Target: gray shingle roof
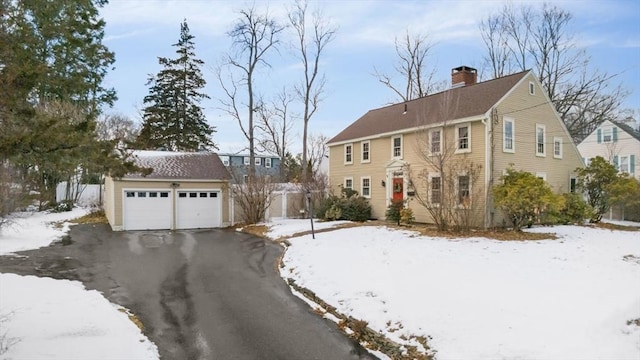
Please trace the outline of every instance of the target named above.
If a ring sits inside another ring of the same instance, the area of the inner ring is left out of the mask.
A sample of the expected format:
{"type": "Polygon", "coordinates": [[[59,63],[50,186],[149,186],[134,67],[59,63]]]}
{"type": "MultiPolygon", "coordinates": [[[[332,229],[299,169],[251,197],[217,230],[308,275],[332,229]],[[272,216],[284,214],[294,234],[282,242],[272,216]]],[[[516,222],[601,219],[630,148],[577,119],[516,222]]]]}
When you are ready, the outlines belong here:
{"type": "Polygon", "coordinates": [[[524,71],[515,74],[471,85],[451,89],[417,99],[380,108],[369,111],[330,140],[329,144],[355,139],[368,137],[384,133],[390,133],[420,126],[485,114],[494,105],[525,76],[530,72],[524,71]]]}
{"type": "Polygon", "coordinates": [[[640,141],[640,132],[637,131],[630,126],[624,123],[616,121],[610,121],[613,123],[621,129],[626,132],[637,140],[640,141]]]}
{"type": "Polygon", "coordinates": [[[178,180],[182,179],[189,180],[229,180],[230,176],[227,170],[216,153],[208,152],[196,152],[190,153],[158,151],[135,151],[134,153],[136,166],[153,169],[153,172],[145,177],[140,174],[127,174],[124,179],[163,179],[178,180]]]}

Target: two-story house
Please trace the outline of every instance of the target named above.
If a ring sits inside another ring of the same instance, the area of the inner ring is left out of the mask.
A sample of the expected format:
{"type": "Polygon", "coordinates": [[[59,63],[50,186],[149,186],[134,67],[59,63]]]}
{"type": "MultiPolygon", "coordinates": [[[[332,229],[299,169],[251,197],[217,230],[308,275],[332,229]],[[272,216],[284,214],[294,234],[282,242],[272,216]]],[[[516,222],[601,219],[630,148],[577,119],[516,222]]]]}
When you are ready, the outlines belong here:
{"type": "MultiPolygon", "coordinates": [[[[247,176],[249,172],[250,158],[249,154],[234,153],[220,153],[219,156],[222,162],[232,175],[234,182],[240,182],[241,177],[243,179],[247,176]]],[[[257,174],[263,174],[272,176],[275,180],[279,181],[280,174],[281,160],[279,157],[270,155],[256,154],[254,157],[254,161],[257,174]]]]}
{"type": "Polygon", "coordinates": [[[578,149],[584,160],[588,164],[589,160],[599,155],[616,166],[619,171],[627,173],[639,179],[640,179],[640,146],[640,133],[627,124],[615,121],[607,121],[603,122],[600,126],[589,135],[578,145],[578,149]]]}
{"type": "Polygon", "coordinates": [[[428,195],[421,197],[437,206],[442,199],[443,181],[436,165],[437,161],[446,161],[453,168],[460,164],[472,164],[468,168],[476,172],[475,177],[461,167],[454,180],[456,196],[462,208],[472,199],[480,209],[474,219],[474,225],[489,227],[502,222],[504,216],[492,206],[491,189],[509,167],[530,172],[544,179],[557,192],[570,192],[575,169],[584,164],[566,128],[539,82],[530,70],[477,84],[477,70],[464,66],[452,69],[452,87],[448,90],[409,101],[371,110],[347,127],[328,142],[330,158],[329,173],[331,189],[337,193],[344,187],[355,189],[370,201],[373,218],[384,218],[386,209],[392,200],[406,200],[418,222],[432,223],[433,219],[426,207],[410,200],[418,193],[428,195]],[[416,174],[427,174],[428,180],[416,182],[416,174]]]}

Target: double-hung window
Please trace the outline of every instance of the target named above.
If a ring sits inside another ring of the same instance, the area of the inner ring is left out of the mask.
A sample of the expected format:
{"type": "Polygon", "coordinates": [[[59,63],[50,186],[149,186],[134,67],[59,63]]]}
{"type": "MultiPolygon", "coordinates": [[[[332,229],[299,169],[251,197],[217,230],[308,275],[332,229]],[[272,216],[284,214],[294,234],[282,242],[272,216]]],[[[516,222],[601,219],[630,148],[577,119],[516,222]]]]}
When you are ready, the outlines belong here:
{"type": "Polygon", "coordinates": [[[554,150],[554,158],[561,159],[563,156],[563,148],[562,138],[560,137],[555,137],[553,138],[554,150]]]}
{"type": "Polygon", "coordinates": [[[267,168],[271,168],[272,164],[272,159],[270,158],[265,158],[265,167],[267,168]]]}
{"type": "Polygon", "coordinates": [[[361,161],[362,163],[366,163],[370,162],[370,141],[368,140],[366,141],[362,141],[361,144],[361,161]]]}
{"type": "Polygon", "coordinates": [[[429,180],[431,180],[430,185],[430,197],[429,199],[431,204],[437,205],[441,204],[442,190],[442,184],[441,177],[439,176],[434,176],[429,180]]]}
{"type": "Polygon", "coordinates": [[[250,164],[250,157],[244,157],[243,161],[245,166],[249,166],[250,164]]]}
{"type": "Polygon", "coordinates": [[[343,183],[344,188],[351,189],[353,189],[353,178],[351,177],[349,177],[344,179],[344,185],[343,183]]]}
{"type": "Polygon", "coordinates": [[[470,128],[469,123],[465,125],[460,125],[456,127],[456,152],[470,152],[470,128]]]}
{"type": "Polygon", "coordinates": [[[392,158],[402,158],[402,136],[400,135],[392,137],[392,158]]]}
{"type": "Polygon", "coordinates": [[[470,179],[468,175],[464,175],[462,176],[458,176],[458,204],[462,206],[466,207],[470,205],[470,179]]]}
{"type": "Polygon", "coordinates": [[[510,118],[504,118],[503,125],[503,152],[515,152],[514,135],[514,120],[510,118]]]}
{"type": "Polygon", "coordinates": [[[254,163],[256,166],[260,166],[261,164],[261,158],[257,157],[254,158],[254,163]]]}
{"type": "Polygon", "coordinates": [[[370,198],[371,194],[371,178],[369,177],[362,177],[361,180],[361,192],[362,196],[366,198],[370,198]]]}
{"type": "Polygon", "coordinates": [[[441,153],[442,139],[441,140],[442,135],[442,131],[440,129],[430,130],[430,150],[431,154],[437,154],[441,153]]]}
{"type": "Polygon", "coordinates": [[[351,144],[345,144],[344,147],[344,163],[347,164],[352,164],[353,162],[353,145],[351,144]]]}
{"type": "Polygon", "coordinates": [[[603,127],[602,130],[602,139],[604,143],[612,142],[612,128],[610,127],[603,127]]]}
{"type": "Polygon", "coordinates": [[[545,142],[546,138],[545,131],[545,127],[544,125],[536,124],[535,138],[536,144],[536,156],[542,156],[542,157],[546,156],[545,149],[545,142]]]}

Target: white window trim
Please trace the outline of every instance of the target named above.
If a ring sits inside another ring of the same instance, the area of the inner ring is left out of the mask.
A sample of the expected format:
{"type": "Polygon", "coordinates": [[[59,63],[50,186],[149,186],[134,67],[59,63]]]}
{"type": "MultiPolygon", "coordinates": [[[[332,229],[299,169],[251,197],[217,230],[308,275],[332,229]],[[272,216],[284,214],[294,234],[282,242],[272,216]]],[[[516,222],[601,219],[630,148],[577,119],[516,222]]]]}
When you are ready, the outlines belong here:
{"type": "Polygon", "coordinates": [[[361,163],[370,163],[371,161],[371,145],[370,140],[363,140],[365,141],[361,141],[361,147],[360,145],[361,155],[361,163]],[[364,144],[368,144],[368,158],[366,159],[364,159],[364,144]]]}
{"type": "Polygon", "coordinates": [[[529,84],[529,88],[528,88],[530,96],[531,95],[535,95],[535,85],[533,81],[530,81],[529,84]]]}
{"type": "Polygon", "coordinates": [[[365,176],[360,178],[360,195],[366,198],[371,198],[372,186],[371,177],[369,176],[365,176]],[[364,194],[364,186],[363,184],[365,179],[368,179],[369,181],[369,194],[367,195],[364,194]]]}
{"type": "Polygon", "coordinates": [[[223,164],[223,165],[228,166],[230,165],[230,160],[229,156],[222,156],[220,157],[223,164]]]}
{"type": "Polygon", "coordinates": [[[270,158],[265,158],[265,167],[267,168],[271,168],[272,164],[272,159],[270,158]]]}
{"type": "Polygon", "coordinates": [[[557,159],[562,159],[563,157],[563,141],[562,137],[553,137],[553,157],[557,159]],[[556,151],[556,143],[558,143],[560,144],[559,149],[559,154],[556,154],[555,149],[556,151]]]}
{"type": "Polygon", "coordinates": [[[536,172],[535,175],[537,178],[540,178],[544,180],[545,181],[547,181],[547,173],[545,172],[536,172]]]}
{"type": "Polygon", "coordinates": [[[250,164],[250,157],[244,157],[243,160],[243,162],[245,166],[249,166],[250,164]]]}
{"type": "Polygon", "coordinates": [[[603,126],[602,129],[602,143],[612,143],[613,141],[613,127],[611,126],[603,126]],[[609,141],[605,140],[605,130],[608,130],[609,134],[609,141]]]}
{"type": "Polygon", "coordinates": [[[260,166],[262,163],[261,158],[259,157],[254,157],[254,163],[255,165],[260,166]]]}
{"type": "Polygon", "coordinates": [[[400,135],[396,135],[391,137],[391,159],[402,159],[403,157],[403,136],[402,134],[400,135]],[[394,140],[396,139],[399,138],[400,140],[400,156],[394,156],[394,140]]]}
{"type": "Polygon", "coordinates": [[[503,152],[508,153],[515,153],[515,122],[513,118],[508,117],[504,117],[503,120],[503,152]],[[511,141],[511,149],[506,148],[506,126],[507,122],[511,123],[512,136],[511,141]]]}
{"type": "Polygon", "coordinates": [[[353,148],[353,143],[347,143],[349,144],[344,144],[344,151],[343,158],[344,164],[353,164],[353,159],[354,155],[353,148]],[[347,148],[350,148],[351,157],[351,161],[347,161],[347,148]]]}
{"type": "Polygon", "coordinates": [[[442,177],[440,173],[432,173],[434,174],[429,174],[428,189],[427,193],[428,199],[428,204],[432,207],[438,207],[442,204],[443,192],[443,182],[442,177]],[[441,179],[440,180],[440,203],[434,203],[430,200],[432,200],[432,179],[436,177],[441,179]]]}
{"type": "Polygon", "coordinates": [[[471,130],[471,124],[469,123],[466,123],[462,124],[456,125],[455,130],[455,147],[456,149],[454,153],[456,154],[463,153],[470,153],[471,151],[471,137],[472,139],[471,130]],[[465,127],[469,128],[468,129],[467,148],[465,149],[460,149],[459,146],[459,129],[465,127]]]}
{"type": "Polygon", "coordinates": [[[468,196],[470,203],[470,207],[472,206],[473,200],[473,190],[472,192],[473,186],[471,176],[465,173],[461,173],[457,175],[456,174],[455,181],[455,207],[458,208],[463,208],[463,206],[459,201],[460,194],[459,179],[460,177],[465,176],[469,178],[469,182],[468,186],[469,196],[468,196]]]}
{"type": "Polygon", "coordinates": [[[345,177],[343,181],[343,188],[348,188],[353,190],[353,177],[345,177]],[[347,187],[347,184],[346,184],[349,179],[351,182],[351,187],[347,187]]]}
{"type": "Polygon", "coordinates": [[[435,129],[431,129],[428,133],[428,153],[432,155],[442,154],[443,142],[443,129],[441,128],[433,128],[435,129]],[[432,149],[432,134],[436,132],[440,132],[440,150],[437,152],[433,152],[432,149]]]}
{"type": "Polygon", "coordinates": [[[634,175],[630,173],[631,167],[630,161],[631,163],[631,158],[630,154],[626,154],[628,155],[619,155],[618,158],[618,171],[621,173],[625,173],[630,175],[634,175]],[[627,160],[626,165],[626,170],[622,170],[622,159],[624,158],[627,160]]]}
{"type": "Polygon", "coordinates": [[[542,124],[536,124],[535,127],[534,137],[535,149],[536,156],[541,157],[546,157],[547,144],[546,143],[546,126],[542,124]],[[538,130],[542,128],[543,134],[543,152],[538,152],[538,130]]]}

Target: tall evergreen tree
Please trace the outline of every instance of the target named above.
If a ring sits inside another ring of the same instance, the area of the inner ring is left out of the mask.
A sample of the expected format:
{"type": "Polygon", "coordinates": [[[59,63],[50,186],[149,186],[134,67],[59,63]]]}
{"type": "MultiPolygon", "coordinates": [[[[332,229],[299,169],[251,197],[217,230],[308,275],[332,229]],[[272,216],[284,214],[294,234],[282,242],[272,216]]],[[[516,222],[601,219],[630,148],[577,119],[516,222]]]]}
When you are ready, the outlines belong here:
{"type": "Polygon", "coordinates": [[[27,179],[28,188],[39,192],[41,205],[51,204],[55,199],[55,187],[58,181],[67,180],[87,164],[97,163],[103,165],[100,171],[111,172],[114,168],[121,172],[123,167],[131,168],[132,162],[113,154],[113,143],[97,142],[95,132],[96,118],[104,105],[111,105],[116,99],[115,90],[104,86],[103,80],[115,61],[114,54],[103,43],[105,22],[99,15],[99,8],[106,4],[108,0],[0,0],[0,86],[0,128],[0,161],[22,170],[21,179],[27,179]]]}
{"type": "Polygon", "coordinates": [[[211,138],[214,128],[207,123],[200,103],[202,99],[209,99],[208,95],[201,91],[206,83],[199,68],[205,63],[195,57],[194,44],[194,36],[190,34],[186,19],[181,23],[180,38],[178,42],[172,45],[176,47],[177,58],[171,59],[158,57],[159,64],[163,66],[156,76],[150,76],[148,81],[149,93],[144,99],[143,116],[144,120],[138,140],[138,146],[147,149],[163,148],[167,150],[178,151],[196,151],[202,148],[208,149],[217,148],[211,138]]]}

